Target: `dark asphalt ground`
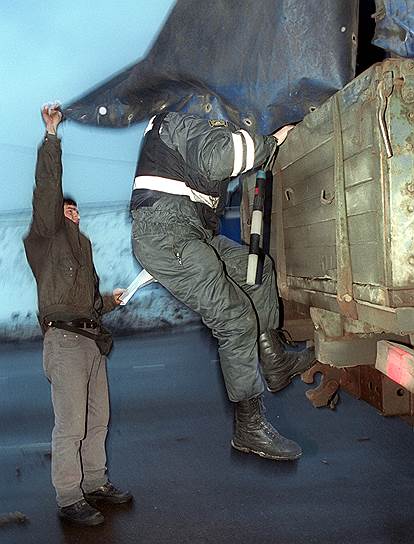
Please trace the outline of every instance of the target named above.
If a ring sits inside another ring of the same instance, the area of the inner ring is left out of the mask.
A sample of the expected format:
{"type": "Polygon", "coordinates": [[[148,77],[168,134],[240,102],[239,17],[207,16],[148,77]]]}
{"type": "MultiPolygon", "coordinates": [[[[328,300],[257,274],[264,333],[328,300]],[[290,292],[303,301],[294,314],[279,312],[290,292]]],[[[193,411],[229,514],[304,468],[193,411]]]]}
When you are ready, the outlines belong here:
{"type": "Polygon", "coordinates": [[[231,450],[232,408],[226,399],[217,360],[215,343],[205,329],[194,329],[188,333],[176,332],[118,339],[108,365],[111,395],[112,417],[107,446],[111,480],[121,487],[128,487],[135,495],[133,506],[104,508],[105,525],[93,528],[79,528],[62,524],[56,516],[54,491],[51,485],[49,445],[52,422],[49,386],[42,373],[40,344],[0,345],[0,514],[19,511],[29,518],[27,523],[0,526],[0,544],[176,543],[299,544],[406,544],[414,542],[414,466],[413,462],[414,436],[411,426],[396,418],[384,418],[368,405],[343,394],[336,411],[314,409],[303,394],[308,387],[297,378],[292,385],[277,395],[266,394],[268,416],[282,433],[298,441],[305,451],[301,461],[292,463],[274,462],[231,450]]]}

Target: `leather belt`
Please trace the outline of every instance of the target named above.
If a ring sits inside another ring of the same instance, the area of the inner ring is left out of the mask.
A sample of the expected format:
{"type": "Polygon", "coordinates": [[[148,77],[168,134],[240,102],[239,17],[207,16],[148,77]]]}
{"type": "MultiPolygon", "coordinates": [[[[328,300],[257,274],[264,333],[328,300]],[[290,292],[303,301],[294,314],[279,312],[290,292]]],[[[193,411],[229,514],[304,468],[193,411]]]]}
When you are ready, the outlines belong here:
{"type": "Polygon", "coordinates": [[[75,328],[88,329],[96,329],[100,327],[99,323],[92,319],[77,319],[69,321],[61,321],[59,320],[47,322],[47,326],[59,328],[60,324],[65,324],[75,328]]]}

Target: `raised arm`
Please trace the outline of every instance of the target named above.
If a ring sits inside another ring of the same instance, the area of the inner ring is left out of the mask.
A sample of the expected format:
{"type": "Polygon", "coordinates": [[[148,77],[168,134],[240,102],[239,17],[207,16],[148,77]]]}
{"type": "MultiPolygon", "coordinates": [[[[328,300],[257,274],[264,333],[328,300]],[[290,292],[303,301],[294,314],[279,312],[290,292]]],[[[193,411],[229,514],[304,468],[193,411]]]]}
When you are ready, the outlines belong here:
{"type": "Polygon", "coordinates": [[[228,122],[220,120],[212,121],[206,120],[193,115],[172,112],[168,114],[162,124],[160,135],[162,140],[168,145],[177,149],[187,163],[213,181],[223,181],[249,171],[262,165],[275,150],[277,145],[282,143],[291,127],[285,127],[271,136],[263,136],[243,129],[239,129],[228,122]]]}
{"type": "Polygon", "coordinates": [[[33,195],[33,216],[31,232],[43,237],[49,237],[55,234],[62,224],[64,219],[63,206],[62,177],[61,147],[60,140],[57,136],[57,128],[62,119],[62,115],[56,104],[43,106],[41,111],[43,120],[46,128],[46,133],[43,141],[38,150],[35,178],[35,187],[33,195]]]}

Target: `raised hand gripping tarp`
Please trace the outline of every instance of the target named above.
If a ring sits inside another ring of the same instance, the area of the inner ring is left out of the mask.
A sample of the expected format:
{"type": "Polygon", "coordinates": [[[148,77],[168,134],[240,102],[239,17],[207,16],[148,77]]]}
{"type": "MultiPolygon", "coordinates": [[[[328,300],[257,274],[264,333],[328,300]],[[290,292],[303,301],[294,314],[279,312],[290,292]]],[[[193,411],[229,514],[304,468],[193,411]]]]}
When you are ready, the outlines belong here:
{"type": "Polygon", "coordinates": [[[163,110],[186,111],[210,117],[223,117],[267,134],[285,124],[301,120],[305,114],[322,103],[354,77],[357,42],[358,0],[209,0],[178,0],[148,55],[136,64],[111,77],[64,108],[65,117],[83,123],[113,127],[123,127],[142,121],[163,110]]]}

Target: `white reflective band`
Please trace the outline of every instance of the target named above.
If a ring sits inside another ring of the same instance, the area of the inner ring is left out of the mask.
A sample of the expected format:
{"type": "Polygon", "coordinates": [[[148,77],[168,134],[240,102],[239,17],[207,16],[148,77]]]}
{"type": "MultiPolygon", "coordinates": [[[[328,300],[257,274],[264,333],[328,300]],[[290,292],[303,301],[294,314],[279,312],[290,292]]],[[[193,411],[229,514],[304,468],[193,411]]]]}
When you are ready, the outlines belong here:
{"type": "Polygon", "coordinates": [[[256,278],[258,263],[258,255],[254,254],[249,254],[248,257],[246,284],[249,285],[255,285],[256,283],[256,278]]]}
{"type": "Polygon", "coordinates": [[[253,168],[254,164],[255,154],[255,149],[254,142],[250,134],[246,131],[242,129],[240,131],[243,135],[245,139],[247,149],[246,158],[246,166],[244,170],[243,169],[243,173],[248,171],[253,168]]]}
{"type": "Polygon", "coordinates": [[[263,214],[261,210],[254,210],[252,213],[251,225],[251,229],[250,233],[253,234],[257,234],[261,235],[262,233],[262,224],[263,214]]]}
{"type": "Polygon", "coordinates": [[[153,126],[153,123],[156,116],[153,116],[150,120],[144,132],[144,135],[151,130],[152,130],[153,126]]]}
{"type": "Polygon", "coordinates": [[[203,203],[214,209],[217,207],[219,201],[219,197],[214,197],[197,191],[189,187],[182,181],[155,176],[137,176],[134,181],[133,189],[145,189],[164,192],[170,194],[180,195],[189,197],[191,201],[203,203]]]}
{"type": "Polygon", "coordinates": [[[243,163],[243,148],[242,135],[238,133],[232,133],[234,153],[234,161],[233,170],[230,177],[233,177],[239,175],[242,169],[243,163]]]}

